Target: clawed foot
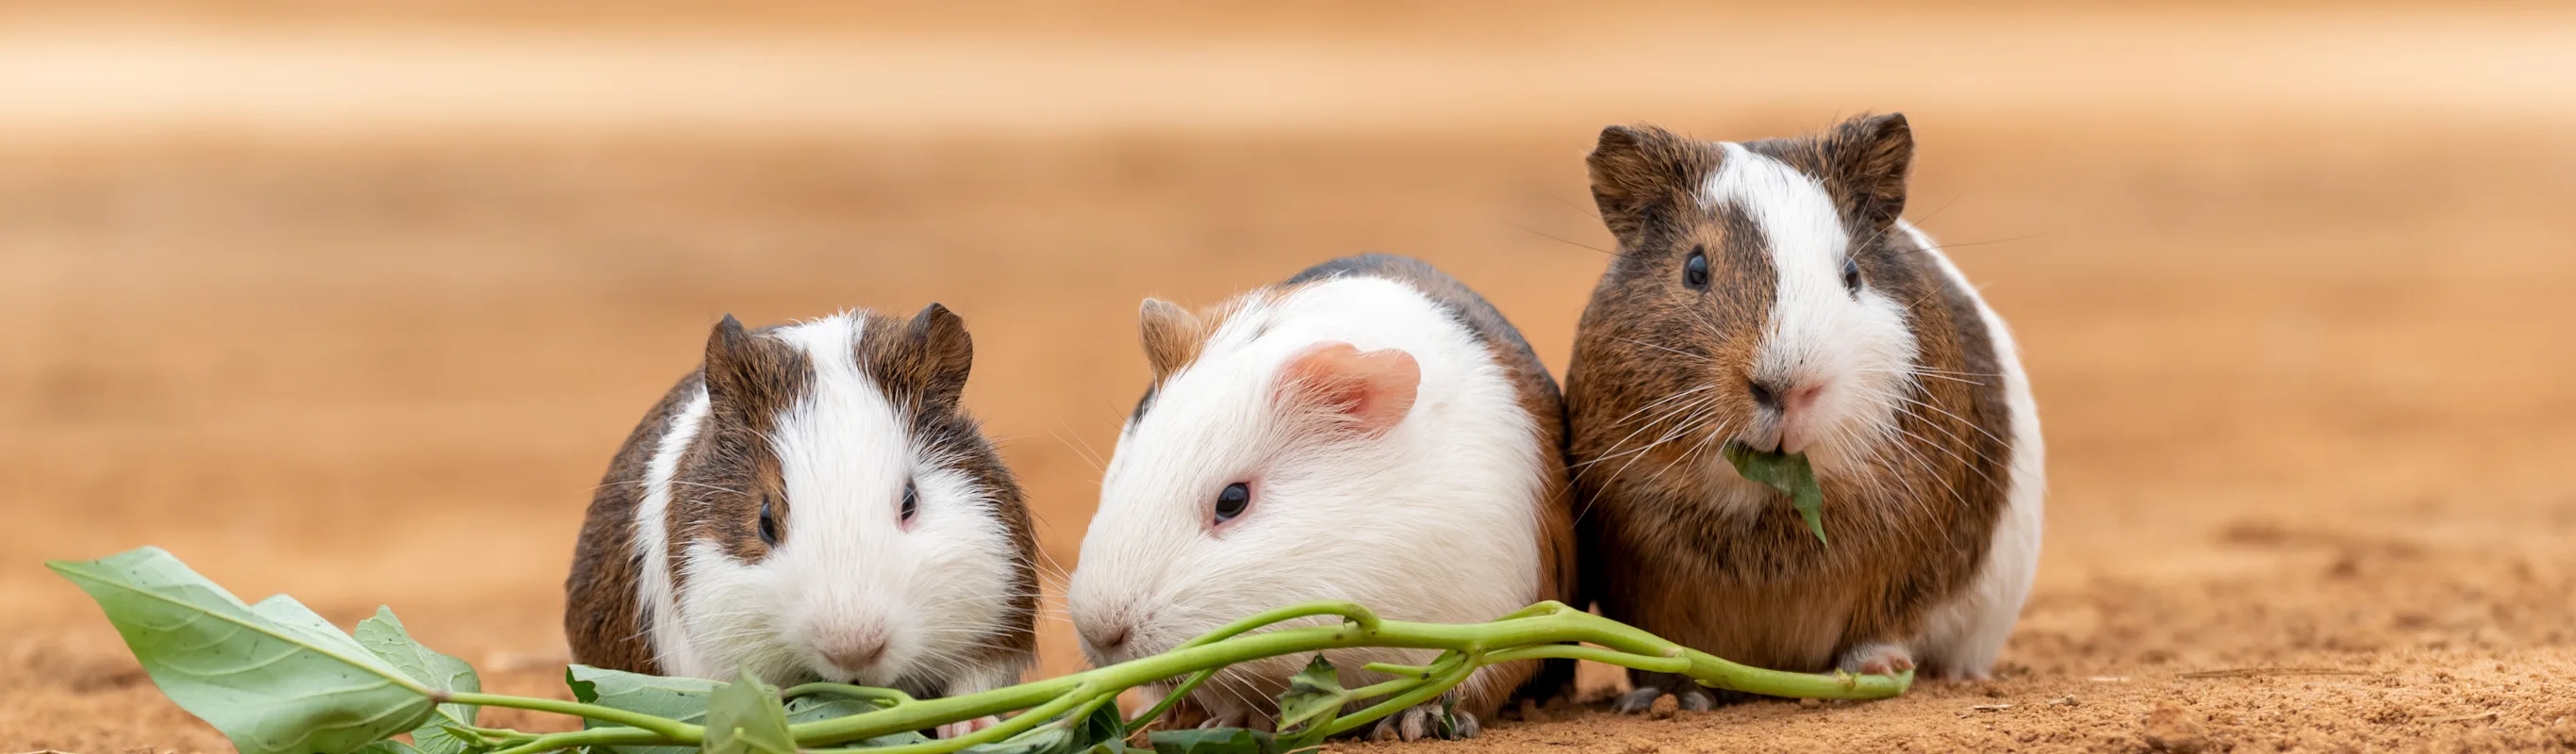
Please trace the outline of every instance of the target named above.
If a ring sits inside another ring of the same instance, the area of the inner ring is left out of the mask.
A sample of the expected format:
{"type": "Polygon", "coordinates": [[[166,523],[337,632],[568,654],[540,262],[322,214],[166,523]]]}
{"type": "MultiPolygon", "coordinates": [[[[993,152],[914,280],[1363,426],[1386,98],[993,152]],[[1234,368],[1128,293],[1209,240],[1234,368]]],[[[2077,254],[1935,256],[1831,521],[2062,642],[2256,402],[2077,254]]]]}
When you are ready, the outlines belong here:
{"type": "Polygon", "coordinates": [[[1646,712],[1663,693],[1662,688],[1650,686],[1641,686],[1619,696],[1613,702],[1614,711],[1624,714],[1636,714],[1646,712]]]}
{"type": "Polygon", "coordinates": [[[1900,646],[1883,643],[1872,643],[1859,646],[1846,653],[1839,667],[1847,672],[1866,675],[1893,675],[1915,669],[1916,662],[1908,650],[1900,646]]]}
{"type": "MultiPolygon", "coordinates": [[[[1639,687],[1618,697],[1613,704],[1614,711],[1625,714],[1637,714],[1649,711],[1656,700],[1665,695],[1660,687],[1639,687]]],[[[1712,710],[1716,702],[1715,696],[1702,688],[1690,688],[1676,694],[1679,709],[1683,711],[1704,712],[1712,710]]]]}
{"type": "Polygon", "coordinates": [[[1446,740],[1461,740],[1476,737],[1482,728],[1474,715],[1462,712],[1449,714],[1450,724],[1443,724],[1443,709],[1437,703],[1420,705],[1403,710],[1380,720],[1369,736],[1372,741],[1415,741],[1434,736],[1446,740]]]}
{"type": "Polygon", "coordinates": [[[998,717],[988,716],[980,718],[937,726],[935,734],[938,739],[949,739],[958,738],[993,727],[999,723],[998,717]]]}

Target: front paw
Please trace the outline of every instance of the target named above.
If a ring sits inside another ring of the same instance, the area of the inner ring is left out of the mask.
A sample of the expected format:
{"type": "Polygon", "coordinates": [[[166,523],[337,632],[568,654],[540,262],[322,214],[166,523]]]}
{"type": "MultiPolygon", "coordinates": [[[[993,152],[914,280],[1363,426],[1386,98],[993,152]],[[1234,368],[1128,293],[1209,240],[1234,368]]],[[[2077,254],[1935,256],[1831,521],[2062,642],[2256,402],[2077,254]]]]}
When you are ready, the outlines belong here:
{"type": "Polygon", "coordinates": [[[1476,737],[1481,731],[1481,724],[1473,714],[1460,712],[1445,714],[1442,705],[1435,703],[1415,706],[1398,712],[1380,720],[1368,737],[1375,741],[1414,741],[1434,737],[1446,740],[1461,740],[1476,737]]]}
{"type": "Polygon", "coordinates": [[[1908,649],[1894,644],[1874,642],[1858,646],[1845,653],[1839,668],[1850,673],[1868,675],[1893,675],[1914,669],[1917,663],[1908,649]]]}
{"type": "Polygon", "coordinates": [[[992,727],[998,724],[999,720],[997,716],[988,716],[980,718],[937,726],[935,736],[940,739],[950,739],[963,737],[992,727]]]}

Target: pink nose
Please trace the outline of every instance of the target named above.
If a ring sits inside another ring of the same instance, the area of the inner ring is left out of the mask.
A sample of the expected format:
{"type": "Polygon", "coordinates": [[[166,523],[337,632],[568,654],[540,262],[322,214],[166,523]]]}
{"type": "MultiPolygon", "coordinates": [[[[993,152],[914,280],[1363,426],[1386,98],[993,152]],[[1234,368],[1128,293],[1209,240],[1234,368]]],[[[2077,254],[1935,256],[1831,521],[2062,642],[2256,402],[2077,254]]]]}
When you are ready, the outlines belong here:
{"type": "Polygon", "coordinates": [[[1121,621],[1111,624],[1090,624],[1082,627],[1081,634],[1095,654],[1105,657],[1113,657],[1130,639],[1132,632],[1132,625],[1121,621]]]}
{"type": "Polygon", "coordinates": [[[1823,389],[1823,385],[1810,385],[1797,388],[1789,392],[1784,399],[1784,413],[1797,414],[1803,413],[1813,406],[1823,389]]]}
{"type": "Polygon", "coordinates": [[[886,642],[880,634],[871,634],[856,640],[848,641],[827,649],[823,653],[826,660],[841,669],[856,672],[866,670],[882,659],[886,649],[886,642]]]}

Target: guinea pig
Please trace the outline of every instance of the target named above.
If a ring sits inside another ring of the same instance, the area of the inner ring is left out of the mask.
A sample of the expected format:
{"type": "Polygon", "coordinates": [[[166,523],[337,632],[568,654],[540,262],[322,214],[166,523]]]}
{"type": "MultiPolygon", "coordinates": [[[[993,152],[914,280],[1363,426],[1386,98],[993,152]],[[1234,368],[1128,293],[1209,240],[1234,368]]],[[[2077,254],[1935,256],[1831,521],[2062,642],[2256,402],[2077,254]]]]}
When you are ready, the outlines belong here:
{"type": "Polygon", "coordinates": [[[725,679],[742,666],[774,685],[820,680],[896,688],[921,697],[969,694],[1016,683],[1033,656],[1037,593],[1032,522],[1019,487],[959,400],[972,362],[972,341],[960,317],[933,303],[908,320],[861,311],[750,332],[729,315],[712,330],[702,368],[683,378],[633,429],[594,494],[566,583],[565,629],[576,661],[616,670],[725,679]]]}
{"type": "MultiPolygon", "coordinates": [[[[1706,143],[1649,126],[1606,128],[1588,159],[1592,193],[1619,246],[1580,320],[1566,388],[1588,589],[1607,616],[1730,660],[1791,671],[1889,673],[1922,667],[1929,678],[1983,679],[2012,628],[2034,575],[2041,537],[2045,452],[2030,387],[2005,324],[1927,236],[1902,219],[1914,143],[1906,119],[1893,115],[1856,117],[1821,134],[1741,143],[1706,143]],[[1806,454],[1823,495],[1822,543],[1779,492],[1741,477],[1720,451],[1730,441],[1758,450],[1806,454]]],[[[1636,689],[1617,705],[1635,711],[1671,688],[1689,708],[1705,709],[1716,700],[1681,678],[1632,672],[1636,689]]]]}
{"type": "MultiPolygon", "coordinates": [[[[1395,256],[1366,255],[1327,262],[1198,314],[1149,298],[1141,309],[1141,335],[1154,380],[1123,427],[1068,593],[1070,613],[1089,659],[1101,665],[1152,655],[1261,610],[1309,600],[1353,600],[1390,619],[1480,623],[1550,598],[1573,602],[1576,579],[1560,397],[1552,378],[1514,328],[1475,292],[1423,262],[1395,256]]],[[[1451,693],[1460,715],[1456,729],[1437,732],[1431,704],[1388,716],[1372,735],[1412,740],[1431,734],[1468,736],[1514,692],[1549,693],[1571,681],[1571,663],[1523,663],[1484,667],[1451,693]]],[[[1232,666],[1184,701],[1210,724],[1269,728],[1275,724],[1276,698],[1307,658],[1282,657],[1232,666]]],[[[1327,653],[1349,685],[1385,680],[1359,668],[1367,662],[1424,663],[1435,655],[1427,650],[1355,649],[1327,653]]]]}

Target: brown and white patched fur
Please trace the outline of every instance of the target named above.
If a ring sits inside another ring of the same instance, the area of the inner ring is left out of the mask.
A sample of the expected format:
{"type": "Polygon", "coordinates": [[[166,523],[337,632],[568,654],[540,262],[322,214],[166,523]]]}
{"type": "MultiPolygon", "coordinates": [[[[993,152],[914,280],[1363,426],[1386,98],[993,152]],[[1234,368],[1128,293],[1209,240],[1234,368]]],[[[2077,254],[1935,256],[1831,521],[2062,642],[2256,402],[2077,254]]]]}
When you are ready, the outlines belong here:
{"type": "MultiPolygon", "coordinates": [[[[1153,299],[1143,306],[1142,333],[1155,381],[1123,430],[1069,588],[1070,612],[1091,661],[1103,665],[1155,654],[1257,611],[1309,600],[1355,601],[1390,619],[1481,623],[1549,598],[1577,603],[1560,399],[1554,381],[1510,324],[1471,290],[1421,261],[1370,254],[1326,263],[1197,315],[1153,299]]],[[[1307,658],[1284,657],[1233,666],[1196,692],[1186,707],[1215,724],[1268,727],[1277,696],[1307,658]]],[[[1518,663],[1483,669],[1456,692],[1466,736],[1516,690],[1547,694],[1570,682],[1570,668],[1518,663]]],[[[1429,650],[1353,650],[1328,653],[1349,686],[1385,679],[1359,669],[1368,662],[1424,663],[1429,650]]],[[[1430,733],[1426,708],[1390,716],[1377,734],[1414,739],[1430,733]]]]}
{"type": "Polygon", "coordinates": [[[902,689],[921,697],[965,694],[1016,683],[1033,656],[1036,595],[1032,525],[1018,486],[959,401],[972,361],[972,341],[959,318],[935,303],[908,320],[860,311],[747,333],[730,315],[714,329],[702,368],[680,381],[631,434],[593,497],[567,582],[566,631],[577,662],[621,670],[724,679],[745,666],[767,682],[783,685],[816,679],[902,689]]]}
{"type": "MultiPolygon", "coordinates": [[[[1858,117],[1819,135],[1741,143],[1705,143],[1646,126],[1607,128],[1589,159],[1594,198],[1620,245],[1581,322],[1566,385],[1576,489],[1584,504],[1585,576],[1606,615],[1733,661],[1792,671],[1888,672],[1921,666],[1934,678],[1984,678],[2009,634],[2033,576],[2040,543],[2044,449],[2029,385],[2006,327],[1928,237],[1901,219],[1914,142],[1902,115],[1858,117]],[[1814,537],[1781,494],[1739,477],[1718,450],[1728,441],[1807,454],[1822,489],[1828,546],[1814,537]]],[[[1667,688],[1702,708],[1713,700],[1681,679],[1641,673],[1622,707],[1637,708],[1667,688]]]]}

